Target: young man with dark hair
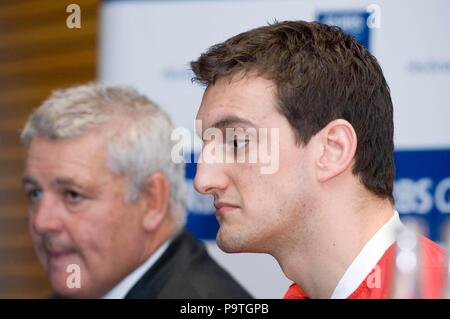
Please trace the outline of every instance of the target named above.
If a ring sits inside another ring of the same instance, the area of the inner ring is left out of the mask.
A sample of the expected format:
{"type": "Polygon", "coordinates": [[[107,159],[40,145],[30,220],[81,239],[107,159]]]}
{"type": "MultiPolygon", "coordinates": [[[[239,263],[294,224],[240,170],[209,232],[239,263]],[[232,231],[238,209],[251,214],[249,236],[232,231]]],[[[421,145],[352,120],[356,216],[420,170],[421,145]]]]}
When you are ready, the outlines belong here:
{"type": "MultiPolygon", "coordinates": [[[[271,254],[276,258],[286,276],[294,281],[285,298],[386,298],[395,296],[394,285],[396,237],[404,228],[394,207],[392,193],[394,174],[393,109],[389,88],[378,63],[368,50],[338,28],[314,22],[288,21],[258,28],[240,34],[212,47],[191,64],[195,80],[207,86],[196,119],[203,121],[201,134],[210,129],[235,132],[223,144],[214,139],[206,139],[198,164],[195,186],[201,193],[212,194],[220,227],[217,237],[218,244],[225,252],[254,252],[271,254]],[[272,148],[276,134],[278,169],[270,174],[261,174],[262,162],[225,162],[205,160],[204,152],[215,154],[225,145],[225,152],[233,152],[235,159],[244,157],[264,145],[272,148]],[[258,134],[260,128],[270,128],[270,138],[258,134]],[[379,280],[371,281],[374,275],[379,275],[379,280]],[[254,128],[243,135],[243,129],[254,128]]],[[[446,258],[446,252],[424,237],[420,237],[421,286],[417,293],[421,297],[441,297],[446,258]]]]}

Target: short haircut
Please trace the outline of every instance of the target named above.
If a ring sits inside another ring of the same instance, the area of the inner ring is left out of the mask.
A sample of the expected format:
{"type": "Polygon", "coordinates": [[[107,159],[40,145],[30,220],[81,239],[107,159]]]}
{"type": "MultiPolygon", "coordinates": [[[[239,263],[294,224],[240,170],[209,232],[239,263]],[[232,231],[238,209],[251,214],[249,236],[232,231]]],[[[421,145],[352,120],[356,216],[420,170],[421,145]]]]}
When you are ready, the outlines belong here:
{"type": "Polygon", "coordinates": [[[307,144],[312,137],[333,120],[341,118],[347,120],[355,130],[358,142],[352,171],[370,191],[382,198],[388,198],[392,201],[393,180],[395,175],[393,132],[393,109],[389,88],[377,60],[367,49],[337,27],[330,26],[316,22],[288,21],[271,24],[244,32],[211,47],[195,61],[190,63],[195,76],[193,80],[208,86],[225,77],[229,78],[241,74],[255,74],[275,82],[279,111],[286,117],[295,133],[298,142],[307,144]]]}
{"type": "Polygon", "coordinates": [[[21,134],[21,140],[27,149],[34,137],[39,136],[54,139],[61,139],[82,136],[94,128],[105,127],[111,124],[116,125],[118,132],[112,132],[115,136],[106,141],[107,157],[107,164],[111,172],[125,176],[128,186],[124,193],[125,200],[130,202],[138,199],[145,186],[147,179],[154,173],[159,171],[167,177],[170,185],[170,199],[169,206],[179,229],[185,224],[186,216],[186,189],[184,177],[184,163],[174,163],[171,158],[171,152],[173,145],[171,138],[173,126],[167,115],[154,103],[144,96],[129,87],[106,85],[95,82],[90,84],[54,91],[51,96],[40,105],[31,115],[21,134]]]}

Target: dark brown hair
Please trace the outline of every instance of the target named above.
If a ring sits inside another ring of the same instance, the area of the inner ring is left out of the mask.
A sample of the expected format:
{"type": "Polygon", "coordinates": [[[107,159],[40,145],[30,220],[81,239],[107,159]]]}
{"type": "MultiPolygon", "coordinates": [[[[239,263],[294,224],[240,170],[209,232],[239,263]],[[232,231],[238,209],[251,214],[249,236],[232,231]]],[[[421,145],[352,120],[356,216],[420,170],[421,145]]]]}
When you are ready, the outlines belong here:
{"type": "Polygon", "coordinates": [[[392,193],[394,173],[393,144],[393,110],[390,91],[377,61],[364,46],[357,43],[351,36],[344,34],[340,28],[328,26],[317,22],[285,21],[254,29],[237,35],[223,42],[213,46],[190,64],[195,76],[193,80],[206,85],[214,84],[219,78],[252,72],[273,81],[276,85],[280,112],[287,118],[295,133],[299,143],[307,144],[312,136],[316,134],[332,120],[340,118],[347,120],[355,129],[358,141],[353,170],[354,174],[359,176],[365,187],[382,198],[388,198],[392,201],[392,193]]]}

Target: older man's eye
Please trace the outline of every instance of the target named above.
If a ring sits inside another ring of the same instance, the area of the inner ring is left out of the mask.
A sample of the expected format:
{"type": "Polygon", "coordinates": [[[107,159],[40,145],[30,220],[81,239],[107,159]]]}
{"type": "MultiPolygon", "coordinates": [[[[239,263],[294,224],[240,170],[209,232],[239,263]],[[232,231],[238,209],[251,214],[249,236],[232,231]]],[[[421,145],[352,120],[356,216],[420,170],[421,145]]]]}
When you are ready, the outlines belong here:
{"type": "Polygon", "coordinates": [[[75,204],[76,204],[83,200],[84,197],[78,192],[70,190],[67,190],[65,194],[66,198],[70,203],[75,204]]]}
{"type": "Polygon", "coordinates": [[[37,189],[31,189],[26,192],[27,198],[33,203],[37,202],[41,199],[42,195],[42,191],[41,191],[37,189]]]}

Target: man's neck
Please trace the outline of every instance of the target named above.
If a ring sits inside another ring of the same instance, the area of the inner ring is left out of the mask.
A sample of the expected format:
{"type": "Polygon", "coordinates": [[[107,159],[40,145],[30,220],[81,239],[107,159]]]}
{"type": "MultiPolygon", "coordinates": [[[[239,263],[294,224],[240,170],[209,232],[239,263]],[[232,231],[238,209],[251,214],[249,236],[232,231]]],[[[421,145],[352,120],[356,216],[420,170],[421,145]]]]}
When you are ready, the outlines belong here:
{"type": "Polygon", "coordinates": [[[310,298],[329,298],[347,269],[364,246],[383,225],[392,217],[394,209],[389,200],[374,199],[362,205],[349,207],[341,204],[340,209],[329,207],[323,207],[320,212],[313,212],[318,216],[322,216],[319,223],[315,224],[307,233],[311,237],[304,240],[308,242],[299,242],[295,249],[290,248],[275,257],[280,264],[285,274],[302,288],[310,298]]]}

